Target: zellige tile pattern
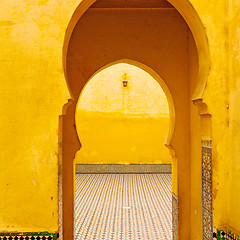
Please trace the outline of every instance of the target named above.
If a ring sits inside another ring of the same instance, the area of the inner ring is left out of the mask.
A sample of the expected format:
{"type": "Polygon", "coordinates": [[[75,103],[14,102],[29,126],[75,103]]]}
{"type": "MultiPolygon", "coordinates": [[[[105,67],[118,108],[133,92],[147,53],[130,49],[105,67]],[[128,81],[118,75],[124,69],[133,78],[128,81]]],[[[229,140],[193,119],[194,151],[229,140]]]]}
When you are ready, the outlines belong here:
{"type": "Polygon", "coordinates": [[[213,240],[240,240],[240,236],[239,236],[232,232],[228,230],[219,230],[215,228],[213,230],[213,240]]]}
{"type": "Polygon", "coordinates": [[[156,174],[163,173],[172,173],[171,164],[75,164],[75,167],[76,173],[83,174],[81,173],[97,174],[104,173],[102,174],[109,173],[118,173],[122,174],[127,173],[131,174],[132,173],[138,174],[139,173],[158,173],[156,174]]]}
{"type": "Polygon", "coordinates": [[[201,142],[202,148],[202,199],[203,229],[203,240],[212,240],[213,236],[212,212],[212,142],[209,140],[202,140],[202,144],[201,142]]]}
{"type": "Polygon", "coordinates": [[[76,174],[75,216],[75,240],[128,240],[138,240],[142,239],[147,240],[172,240],[172,201],[171,178],[171,174],[76,174]]]}
{"type": "Polygon", "coordinates": [[[177,198],[178,199],[176,194],[174,193],[172,193],[172,226],[173,236],[173,240],[178,240],[178,202],[177,198]]]}

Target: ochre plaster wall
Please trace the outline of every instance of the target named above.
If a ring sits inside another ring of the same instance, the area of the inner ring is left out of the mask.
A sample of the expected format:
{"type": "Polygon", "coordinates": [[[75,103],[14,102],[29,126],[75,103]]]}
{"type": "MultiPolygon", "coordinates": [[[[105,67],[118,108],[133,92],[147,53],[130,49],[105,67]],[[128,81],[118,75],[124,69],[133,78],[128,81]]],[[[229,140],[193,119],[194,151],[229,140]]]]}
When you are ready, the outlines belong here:
{"type": "MultiPolygon", "coordinates": [[[[22,0],[1,0],[0,16],[1,70],[1,82],[0,86],[1,96],[0,107],[2,111],[0,122],[1,133],[0,138],[1,154],[0,171],[1,169],[0,182],[1,195],[0,200],[0,231],[58,231],[57,173],[58,169],[57,145],[58,117],[61,113],[61,108],[70,96],[66,86],[62,63],[62,51],[65,33],[69,22],[75,10],[81,1],[77,0],[42,1],[22,0]]],[[[213,216],[214,226],[221,228],[227,225],[239,232],[240,202],[239,189],[239,153],[238,149],[239,143],[239,106],[239,51],[239,0],[212,1],[202,0],[189,0],[190,4],[195,9],[203,24],[208,39],[211,61],[211,65],[206,90],[202,100],[207,103],[209,111],[212,116],[213,162],[213,216]],[[225,107],[229,102],[229,110],[225,107]]],[[[191,224],[191,236],[187,239],[201,239],[200,228],[195,229],[195,224],[191,224]]],[[[184,1],[170,1],[181,8],[181,12],[188,17],[188,12],[184,1]]],[[[194,179],[194,170],[199,177],[198,160],[195,165],[191,164],[191,180],[194,179]]],[[[191,184],[191,202],[198,197],[193,184],[191,184]]],[[[153,58],[152,67],[165,64],[153,58]]],[[[197,216],[194,203],[191,210],[192,219],[197,216]]],[[[87,80],[91,75],[80,72],[87,80]]],[[[191,16],[187,19],[193,19],[192,24],[196,21],[191,16]]],[[[101,66],[106,64],[100,59],[101,66]]],[[[143,49],[138,48],[139,52],[143,53],[143,49]]],[[[170,55],[174,55],[174,47],[170,55]]],[[[163,79],[167,74],[162,73],[163,79]]],[[[146,31],[142,29],[143,36],[146,31]]],[[[90,71],[95,72],[97,68],[90,71]]],[[[198,53],[203,49],[199,48],[198,53]]],[[[156,46],[162,50],[161,46],[156,46]]],[[[125,59],[127,54],[123,54],[125,59]]]]}
{"type": "Polygon", "coordinates": [[[156,80],[152,78],[149,74],[141,69],[129,64],[124,63],[120,63],[109,67],[96,74],[88,83],[81,93],[76,112],[76,125],[82,146],[75,159],[75,163],[86,164],[130,164],[165,163],[171,163],[171,157],[168,149],[164,144],[169,128],[169,109],[167,99],[162,89],[156,80]],[[126,74],[128,83],[127,87],[123,87],[124,74],[126,74]]]}
{"type": "Polygon", "coordinates": [[[0,62],[0,74],[1,78],[0,89],[1,95],[0,108],[2,112],[0,123],[1,134],[0,139],[0,190],[0,232],[25,231],[45,231],[54,232],[58,231],[58,117],[62,112],[62,106],[70,96],[66,84],[62,67],[62,48],[65,32],[72,13],[72,9],[77,7],[78,1],[48,1],[0,0],[0,43],[1,47],[0,62]]]}
{"type": "MultiPolygon", "coordinates": [[[[191,205],[190,210],[190,220],[191,228],[190,226],[191,236],[193,236],[202,228],[202,184],[201,177],[202,173],[201,160],[201,145],[200,138],[201,140],[200,118],[197,107],[191,101],[189,102],[190,114],[190,160],[190,179],[191,183],[190,188],[190,201],[191,205]]],[[[198,61],[196,48],[194,43],[191,39],[193,35],[189,34],[190,41],[188,46],[189,48],[188,55],[189,53],[189,97],[193,96],[195,89],[197,85],[198,75],[198,61]]],[[[196,239],[201,239],[201,234],[196,235],[196,239]]]]}
{"type": "Polygon", "coordinates": [[[236,169],[240,162],[236,157],[236,148],[233,146],[239,143],[239,139],[235,135],[239,129],[235,124],[238,120],[237,115],[238,111],[236,106],[237,98],[235,94],[240,90],[236,83],[239,77],[237,69],[238,60],[237,58],[239,47],[237,37],[237,29],[239,26],[239,21],[236,20],[239,7],[239,1],[222,1],[217,3],[204,1],[198,1],[196,0],[191,2],[202,19],[208,37],[211,60],[211,68],[209,74],[207,87],[202,100],[207,104],[210,115],[211,113],[212,133],[202,135],[205,138],[212,138],[213,142],[213,226],[220,229],[226,229],[228,225],[232,226],[232,230],[239,232],[240,228],[240,207],[239,209],[240,196],[238,193],[236,181],[239,181],[239,174],[236,169]],[[232,106],[228,103],[232,101],[232,106]],[[229,104],[229,108],[226,106],[229,104]]]}
{"type": "Polygon", "coordinates": [[[239,125],[240,121],[240,110],[239,106],[240,100],[240,26],[239,22],[240,6],[240,0],[236,0],[234,1],[230,1],[229,10],[229,65],[229,111],[229,127],[230,131],[229,135],[230,149],[230,157],[229,162],[227,161],[225,162],[226,166],[229,166],[229,178],[228,201],[229,205],[228,210],[228,229],[234,232],[240,236],[240,160],[239,156],[240,152],[240,129],[239,125]]]}
{"type": "MultiPolygon", "coordinates": [[[[238,121],[237,115],[238,109],[236,105],[239,88],[237,82],[239,77],[238,64],[239,39],[238,34],[239,22],[237,18],[239,10],[239,0],[234,1],[228,0],[218,2],[212,1],[208,1],[190,0],[191,3],[202,21],[207,36],[210,53],[210,69],[208,77],[206,89],[202,97],[208,108],[208,111],[211,115],[211,127],[207,129],[205,121],[203,119],[201,133],[203,139],[212,139],[213,143],[213,226],[220,229],[226,229],[229,223],[235,231],[239,232],[240,228],[240,223],[239,219],[240,209],[238,205],[240,201],[240,197],[236,188],[236,183],[239,179],[236,166],[240,163],[236,158],[237,151],[235,147],[239,142],[236,137],[238,121]],[[227,105],[232,101],[232,110],[229,104],[229,111],[227,105]]],[[[198,55],[202,52],[202,48],[198,48],[198,55]]],[[[194,224],[192,224],[190,229],[194,230],[194,224]]],[[[186,13],[183,6],[182,12],[186,13]]],[[[195,209],[192,209],[194,215],[195,215],[195,209]]]]}

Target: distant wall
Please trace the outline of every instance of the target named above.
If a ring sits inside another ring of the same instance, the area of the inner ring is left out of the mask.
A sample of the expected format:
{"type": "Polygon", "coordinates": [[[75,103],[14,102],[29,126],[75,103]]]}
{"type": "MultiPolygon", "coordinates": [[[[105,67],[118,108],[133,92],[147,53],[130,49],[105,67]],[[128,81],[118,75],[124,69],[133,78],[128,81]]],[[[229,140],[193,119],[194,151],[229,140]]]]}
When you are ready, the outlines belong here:
{"type": "Polygon", "coordinates": [[[107,68],[95,75],[88,83],[84,89],[80,97],[76,113],[76,123],[79,136],[82,146],[75,159],[75,163],[88,164],[98,164],[103,163],[107,164],[150,163],[171,163],[171,157],[168,149],[164,146],[164,141],[167,135],[169,126],[169,111],[167,99],[159,84],[146,72],[134,66],[128,64],[122,63],[107,68]],[[122,82],[124,73],[128,74],[127,75],[128,86],[124,88],[122,82]]]}

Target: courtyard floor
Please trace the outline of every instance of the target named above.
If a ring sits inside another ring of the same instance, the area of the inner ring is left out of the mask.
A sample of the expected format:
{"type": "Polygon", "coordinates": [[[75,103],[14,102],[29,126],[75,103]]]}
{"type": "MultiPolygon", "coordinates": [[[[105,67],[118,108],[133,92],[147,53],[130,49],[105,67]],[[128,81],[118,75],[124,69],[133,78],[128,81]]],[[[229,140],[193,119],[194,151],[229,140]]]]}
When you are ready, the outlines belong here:
{"type": "Polygon", "coordinates": [[[75,216],[75,240],[166,240],[172,240],[172,201],[171,178],[171,174],[76,174],[75,216]]]}

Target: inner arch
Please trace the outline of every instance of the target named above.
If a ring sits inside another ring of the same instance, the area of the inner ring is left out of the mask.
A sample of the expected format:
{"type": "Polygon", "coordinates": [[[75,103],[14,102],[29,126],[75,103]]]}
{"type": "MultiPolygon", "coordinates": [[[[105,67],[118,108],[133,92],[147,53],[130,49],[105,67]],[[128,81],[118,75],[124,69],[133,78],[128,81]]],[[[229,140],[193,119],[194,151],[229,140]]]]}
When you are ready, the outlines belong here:
{"type": "Polygon", "coordinates": [[[147,72],[133,65],[125,63],[116,63],[99,71],[89,80],[80,96],[76,110],[76,124],[82,147],[76,156],[75,163],[88,164],[124,164],[171,163],[171,158],[168,150],[164,145],[164,141],[168,133],[169,125],[169,107],[167,97],[157,81],[147,72]],[[123,86],[123,79],[127,80],[127,86],[123,86]]]}

